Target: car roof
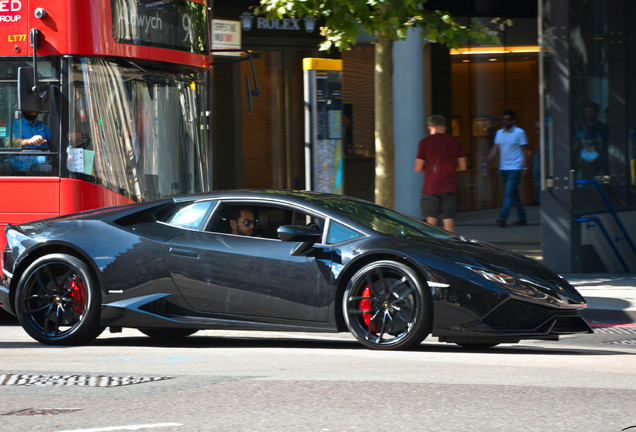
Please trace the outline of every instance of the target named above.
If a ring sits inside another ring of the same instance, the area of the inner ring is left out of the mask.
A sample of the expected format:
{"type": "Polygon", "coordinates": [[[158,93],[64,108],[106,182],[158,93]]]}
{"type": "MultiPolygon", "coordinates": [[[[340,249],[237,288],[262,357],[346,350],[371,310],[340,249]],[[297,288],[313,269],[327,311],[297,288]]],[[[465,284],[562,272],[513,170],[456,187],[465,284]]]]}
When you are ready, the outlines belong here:
{"type": "Polygon", "coordinates": [[[356,198],[347,197],[340,195],[309,191],[274,189],[239,189],[235,190],[226,190],[174,197],[175,201],[186,201],[194,199],[222,199],[235,198],[239,199],[246,198],[263,198],[261,199],[272,198],[283,199],[294,202],[303,202],[328,198],[331,199],[340,199],[344,198],[348,199],[357,200],[356,198]]]}

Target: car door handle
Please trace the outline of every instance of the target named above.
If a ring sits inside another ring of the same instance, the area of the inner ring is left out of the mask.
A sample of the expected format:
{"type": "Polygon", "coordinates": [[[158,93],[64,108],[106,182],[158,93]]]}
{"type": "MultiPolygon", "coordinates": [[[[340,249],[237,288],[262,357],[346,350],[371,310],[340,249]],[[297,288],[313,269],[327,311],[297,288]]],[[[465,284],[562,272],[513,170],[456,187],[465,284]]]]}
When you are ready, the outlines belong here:
{"type": "Polygon", "coordinates": [[[173,255],[180,256],[188,258],[197,259],[197,261],[200,257],[199,253],[195,251],[191,250],[170,247],[169,252],[173,255]]]}

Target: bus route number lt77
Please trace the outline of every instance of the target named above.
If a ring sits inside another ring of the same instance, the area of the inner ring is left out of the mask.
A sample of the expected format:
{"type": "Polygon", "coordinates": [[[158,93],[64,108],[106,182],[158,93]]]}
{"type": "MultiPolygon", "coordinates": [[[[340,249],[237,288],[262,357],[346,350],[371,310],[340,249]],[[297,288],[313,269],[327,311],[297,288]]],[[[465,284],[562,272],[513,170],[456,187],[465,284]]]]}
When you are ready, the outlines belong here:
{"type": "Polygon", "coordinates": [[[8,42],[12,43],[13,42],[22,42],[26,41],[27,37],[27,35],[25,34],[16,34],[12,35],[8,35],[8,42]]]}

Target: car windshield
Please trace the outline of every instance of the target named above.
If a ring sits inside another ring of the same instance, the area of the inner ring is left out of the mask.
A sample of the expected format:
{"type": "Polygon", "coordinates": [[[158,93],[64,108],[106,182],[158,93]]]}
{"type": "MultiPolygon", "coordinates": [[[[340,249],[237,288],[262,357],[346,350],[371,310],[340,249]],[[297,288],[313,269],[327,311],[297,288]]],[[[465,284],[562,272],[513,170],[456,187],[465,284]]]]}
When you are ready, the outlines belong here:
{"type": "Polygon", "coordinates": [[[375,204],[360,200],[345,198],[330,197],[328,198],[318,198],[316,203],[326,208],[343,216],[354,220],[365,227],[377,232],[397,237],[410,238],[437,238],[441,239],[454,238],[453,234],[437,228],[416,219],[375,204]]]}

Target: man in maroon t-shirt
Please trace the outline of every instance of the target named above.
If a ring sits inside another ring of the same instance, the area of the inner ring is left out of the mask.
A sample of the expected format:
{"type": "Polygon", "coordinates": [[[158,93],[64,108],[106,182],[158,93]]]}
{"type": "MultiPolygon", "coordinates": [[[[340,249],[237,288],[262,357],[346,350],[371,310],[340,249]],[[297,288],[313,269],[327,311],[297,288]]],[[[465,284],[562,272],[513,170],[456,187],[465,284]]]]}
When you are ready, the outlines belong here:
{"type": "Polygon", "coordinates": [[[434,115],[428,118],[427,123],[430,135],[419,142],[415,165],[415,171],[425,173],[420,204],[420,210],[427,223],[436,225],[441,215],[444,229],[451,232],[455,231],[454,219],[456,212],[456,172],[466,170],[466,161],[461,143],[446,132],[447,127],[445,118],[440,115],[434,115]]]}

